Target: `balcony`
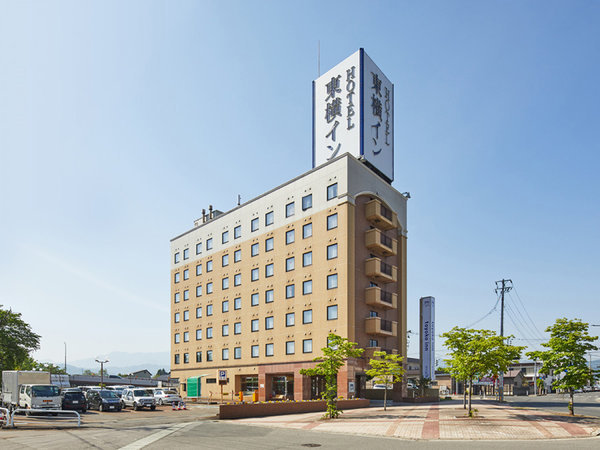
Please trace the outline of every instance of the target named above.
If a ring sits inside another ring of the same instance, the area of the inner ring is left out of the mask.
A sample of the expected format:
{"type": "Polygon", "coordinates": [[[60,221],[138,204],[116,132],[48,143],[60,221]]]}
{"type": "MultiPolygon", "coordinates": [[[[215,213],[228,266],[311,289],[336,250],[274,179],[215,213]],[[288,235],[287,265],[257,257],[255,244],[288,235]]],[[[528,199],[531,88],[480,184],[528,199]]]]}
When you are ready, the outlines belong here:
{"type": "Polygon", "coordinates": [[[388,230],[397,228],[397,214],[392,211],[381,203],[381,201],[375,199],[370,201],[366,205],[366,218],[376,227],[382,230],[388,230]]]}
{"type": "Polygon", "coordinates": [[[372,278],[379,282],[384,283],[391,283],[397,281],[397,267],[395,266],[384,263],[381,259],[376,257],[374,258],[370,258],[366,260],[366,266],[365,271],[367,276],[372,278]]]}
{"type": "Polygon", "coordinates": [[[365,298],[366,304],[373,307],[377,307],[385,309],[397,309],[397,293],[388,292],[383,290],[379,287],[367,287],[365,293],[365,298]]]}
{"type": "Polygon", "coordinates": [[[365,352],[363,353],[363,357],[370,359],[374,358],[374,353],[377,351],[383,351],[387,353],[388,354],[398,354],[398,350],[396,349],[389,349],[378,347],[367,347],[366,349],[365,347],[365,352]]]}
{"type": "Polygon", "coordinates": [[[380,317],[367,317],[365,323],[366,333],[371,335],[384,336],[390,336],[397,337],[397,322],[383,319],[380,317]]]}
{"type": "Polygon", "coordinates": [[[397,240],[387,236],[378,229],[370,229],[365,234],[365,240],[366,246],[370,251],[383,257],[392,256],[397,254],[397,240]]]}

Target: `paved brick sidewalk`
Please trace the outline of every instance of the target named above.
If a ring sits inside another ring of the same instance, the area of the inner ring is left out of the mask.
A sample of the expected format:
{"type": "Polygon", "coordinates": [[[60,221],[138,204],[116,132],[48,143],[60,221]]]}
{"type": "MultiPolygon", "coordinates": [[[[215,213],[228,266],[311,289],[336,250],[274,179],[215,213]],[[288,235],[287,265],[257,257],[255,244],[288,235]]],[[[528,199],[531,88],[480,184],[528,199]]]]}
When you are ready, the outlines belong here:
{"type": "Polygon", "coordinates": [[[506,440],[550,439],[597,436],[600,431],[600,420],[592,418],[571,417],[533,409],[516,408],[488,401],[473,401],[473,407],[478,409],[477,418],[467,418],[461,402],[454,400],[433,404],[407,404],[389,407],[384,411],[382,406],[353,410],[346,410],[337,420],[319,420],[324,413],[311,413],[255,418],[239,419],[232,422],[271,427],[289,428],[349,434],[385,436],[407,439],[506,440]]]}

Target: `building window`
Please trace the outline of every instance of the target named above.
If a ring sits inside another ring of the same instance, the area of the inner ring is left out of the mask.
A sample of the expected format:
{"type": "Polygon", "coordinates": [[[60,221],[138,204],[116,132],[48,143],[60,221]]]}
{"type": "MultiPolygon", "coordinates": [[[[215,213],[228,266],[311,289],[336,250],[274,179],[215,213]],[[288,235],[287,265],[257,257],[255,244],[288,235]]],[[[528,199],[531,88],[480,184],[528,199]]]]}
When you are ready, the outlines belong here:
{"type": "Polygon", "coordinates": [[[293,216],[295,213],[295,203],[293,202],[286,204],[285,210],[286,212],[286,218],[289,217],[293,216]]]}
{"type": "Polygon", "coordinates": [[[257,293],[253,293],[251,296],[251,306],[258,306],[259,304],[259,294],[257,293]]]}
{"type": "Polygon", "coordinates": [[[257,281],[259,278],[259,269],[257,268],[255,268],[251,270],[251,281],[257,281]]]}
{"type": "Polygon", "coordinates": [[[286,231],[286,245],[289,244],[293,243],[295,240],[295,230],[293,229],[286,231]]]}
{"type": "Polygon", "coordinates": [[[213,247],[213,238],[208,238],[206,242],[206,246],[207,250],[211,250],[213,247]]]}
{"type": "Polygon", "coordinates": [[[234,263],[240,262],[241,260],[241,249],[239,249],[234,252],[234,263]]]}
{"type": "Polygon", "coordinates": [[[241,285],[241,274],[239,273],[234,275],[234,286],[237,286],[241,285]]]}
{"type": "Polygon", "coordinates": [[[224,300],[222,303],[222,312],[224,313],[229,311],[229,302],[228,300],[224,300]]]}
{"type": "Polygon", "coordinates": [[[258,332],[259,330],[259,319],[252,319],[251,322],[251,332],[258,332]]]}
{"type": "Polygon", "coordinates": [[[327,230],[331,230],[332,229],[337,228],[338,224],[338,216],[336,212],[335,214],[334,214],[327,216],[327,230]]]}
{"type": "Polygon", "coordinates": [[[207,327],[206,330],[206,338],[208,339],[212,339],[213,335],[213,328],[211,327],[207,327]]]}
{"type": "Polygon", "coordinates": [[[312,251],[311,251],[303,254],[303,267],[306,267],[312,265],[312,251]]]}
{"type": "Polygon", "coordinates": [[[295,313],[291,312],[293,313],[287,313],[286,316],[286,327],[294,326],[295,324],[295,313]]]}
{"type": "Polygon", "coordinates": [[[371,310],[370,312],[369,310],[369,317],[378,317],[379,315],[377,311],[375,311],[371,310]]]}
{"type": "Polygon", "coordinates": [[[253,243],[251,247],[251,256],[253,257],[258,255],[259,253],[259,244],[257,243],[253,243]]]}
{"type": "Polygon", "coordinates": [[[274,301],[274,292],[272,289],[270,290],[265,291],[265,303],[270,303],[274,301]]]}
{"type": "Polygon", "coordinates": [[[337,258],[338,254],[338,244],[332,244],[328,246],[327,247],[327,259],[329,260],[337,258]]]}
{"type": "Polygon", "coordinates": [[[179,344],[180,342],[180,333],[175,333],[174,336],[174,342],[175,344],[179,344]]]}
{"type": "Polygon", "coordinates": [[[190,363],[189,362],[189,353],[184,353],[183,356],[183,360],[184,364],[190,363]]]}
{"type": "Polygon", "coordinates": [[[229,288],[229,279],[230,278],[226,277],[222,279],[222,290],[225,290],[229,288]]]}
{"type": "Polygon", "coordinates": [[[222,267],[225,267],[229,265],[229,256],[228,254],[224,254],[223,256],[222,254],[222,267]]]}
{"type": "Polygon", "coordinates": [[[274,354],[274,345],[273,343],[269,343],[265,345],[265,355],[268,356],[273,356],[274,354]]]}
{"type": "Polygon", "coordinates": [[[238,297],[234,299],[234,310],[238,310],[241,309],[242,305],[242,301],[241,297],[238,297]]]}
{"type": "Polygon", "coordinates": [[[178,292],[174,294],[174,301],[175,303],[179,303],[180,301],[180,293],[178,292]]]}
{"type": "Polygon", "coordinates": [[[183,278],[184,280],[188,280],[189,278],[189,269],[185,269],[183,272],[183,278]]]}
{"type": "Polygon", "coordinates": [[[202,253],[202,244],[201,242],[196,244],[196,254],[198,254],[202,253]]]}
{"type": "Polygon", "coordinates": [[[312,236],[312,223],[308,223],[303,226],[303,240],[312,236]]]}
{"type": "Polygon", "coordinates": [[[189,259],[189,248],[185,248],[187,249],[184,249],[183,254],[183,259],[185,260],[189,259]]]}
{"type": "Polygon", "coordinates": [[[307,295],[312,293],[312,280],[307,280],[303,282],[303,295],[307,295]]]}
{"type": "Polygon", "coordinates": [[[338,275],[336,274],[332,274],[327,276],[327,289],[334,289],[338,287],[338,275]]]}
{"type": "Polygon", "coordinates": [[[258,358],[259,356],[259,346],[257,345],[252,345],[251,348],[251,357],[254,358],[258,358]]]}
{"type": "Polygon", "coordinates": [[[241,334],[242,330],[241,326],[241,322],[238,322],[234,323],[234,334],[237,335],[241,334]]]}
{"type": "Polygon", "coordinates": [[[327,320],[334,320],[338,318],[338,306],[336,305],[332,305],[327,307],[327,320]]]}
{"type": "Polygon", "coordinates": [[[242,238],[241,237],[241,225],[239,225],[234,228],[234,239],[242,238]]]}
{"type": "Polygon", "coordinates": [[[222,326],[222,336],[229,336],[229,325],[227,324],[223,325],[222,326]]]}
{"type": "Polygon", "coordinates": [[[229,350],[228,348],[224,348],[223,350],[222,348],[222,360],[228,360],[229,358],[229,350]]]}
{"type": "Polygon", "coordinates": [[[251,220],[251,231],[253,232],[258,230],[259,226],[259,219],[257,218],[255,218],[251,220]]]}
{"type": "Polygon", "coordinates": [[[312,194],[310,194],[303,197],[302,198],[302,210],[304,211],[311,208],[312,206],[312,194]]]}
{"type": "Polygon", "coordinates": [[[242,354],[241,353],[241,347],[235,347],[234,350],[234,359],[241,359],[242,354]]]}
{"type": "Polygon", "coordinates": [[[265,317],[265,329],[270,330],[268,329],[273,329],[274,325],[274,317],[272,316],[268,316],[270,317],[265,317]]]}
{"type": "Polygon", "coordinates": [[[306,339],[304,340],[303,341],[303,353],[312,353],[312,339],[306,339]]]}
{"type": "Polygon", "coordinates": [[[180,262],[180,253],[178,252],[177,251],[174,255],[174,263],[176,264],[180,262]]]}
{"type": "Polygon", "coordinates": [[[265,225],[268,226],[273,224],[274,220],[274,212],[272,211],[265,213],[265,225]]]}
{"type": "Polygon", "coordinates": [[[196,340],[202,340],[202,329],[197,329],[196,332],[196,340]]]}
{"type": "Polygon", "coordinates": [[[212,316],[213,314],[213,306],[214,305],[210,304],[206,306],[206,310],[207,316],[212,316]]]}
{"type": "Polygon", "coordinates": [[[337,183],[335,183],[333,184],[328,186],[327,189],[327,200],[330,200],[336,198],[338,194],[337,193],[337,183]]]}
{"type": "Polygon", "coordinates": [[[310,310],[304,310],[303,313],[303,324],[308,324],[312,323],[312,309],[308,309],[310,310]]]}
{"type": "Polygon", "coordinates": [[[295,267],[295,259],[294,257],[290,257],[286,259],[286,272],[293,271],[295,267]]]}
{"type": "Polygon", "coordinates": [[[209,361],[213,361],[213,352],[212,350],[208,350],[206,353],[206,360],[209,361]]]}
{"type": "Polygon", "coordinates": [[[265,250],[266,252],[271,251],[274,249],[274,237],[273,239],[272,237],[265,240],[265,250]]]}
{"type": "Polygon", "coordinates": [[[265,267],[265,276],[268,277],[272,277],[274,274],[274,265],[272,262],[271,264],[267,264],[265,267]]]}
{"type": "Polygon", "coordinates": [[[188,321],[189,319],[189,310],[185,310],[183,313],[183,319],[184,321],[188,321]]]}
{"type": "Polygon", "coordinates": [[[202,264],[198,264],[196,267],[196,276],[198,276],[202,274],[202,264]]]}
{"type": "Polygon", "coordinates": [[[222,234],[222,244],[228,243],[229,241],[229,231],[224,231],[222,234]]]}
{"type": "Polygon", "coordinates": [[[208,282],[206,286],[206,290],[207,294],[212,294],[213,292],[213,284],[212,282],[208,282]]]}
{"type": "Polygon", "coordinates": [[[202,296],[202,285],[198,285],[197,287],[196,285],[196,297],[198,297],[202,296]]]}
{"type": "Polygon", "coordinates": [[[180,321],[180,313],[178,312],[174,314],[174,321],[175,323],[179,323],[180,321]]]}
{"type": "Polygon", "coordinates": [[[183,334],[183,342],[189,342],[189,332],[187,331],[186,330],[183,334]]]}
{"type": "Polygon", "coordinates": [[[206,268],[207,272],[212,272],[213,268],[213,261],[211,260],[206,262],[206,268]]]}
{"type": "Polygon", "coordinates": [[[286,354],[289,355],[294,354],[295,352],[295,342],[293,341],[287,341],[286,344],[286,354]]]}
{"type": "Polygon", "coordinates": [[[179,283],[180,281],[180,273],[178,272],[174,274],[174,283],[179,283]]]}
{"type": "Polygon", "coordinates": [[[293,298],[295,297],[295,285],[293,284],[286,286],[286,299],[293,298]]]}
{"type": "Polygon", "coordinates": [[[201,351],[197,351],[196,354],[196,362],[198,363],[202,362],[202,353],[201,351]]]}
{"type": "Polygon", "coordinates": [[[189,290],[184,290],[183,295],[184,293],[184,301],[189,300],[189,290]]]}
{"type": "Polygon", "coordinates": [[[200,306],[198,307],[196,307],[196,318],[201,318],[202,316],[202,307],[200,306]]]}
{"type": "Polygon", "coordinates": [[[180,356],[179,354],[175,354],[174,357],[174,364],[179,364],[180,362],[180,356]]]}

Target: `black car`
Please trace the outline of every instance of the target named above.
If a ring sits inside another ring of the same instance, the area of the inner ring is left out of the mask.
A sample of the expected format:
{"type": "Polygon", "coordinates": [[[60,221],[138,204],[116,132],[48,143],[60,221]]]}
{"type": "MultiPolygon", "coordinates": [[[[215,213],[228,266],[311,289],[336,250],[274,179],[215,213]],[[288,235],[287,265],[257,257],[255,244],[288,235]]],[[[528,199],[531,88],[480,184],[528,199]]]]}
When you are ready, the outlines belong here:
{"type": "Polygon", "coordinates": [[[67,391],[62,394],[62,410],[77,410],[85,413],[87,409],[87,401],[82,391],[67,391]]]}
{"type": "Polygon", "coordinates": [[[100,411],[121,411],[121,405],[119,397],[112,391],[108,390],[96,390],[95,389],[87,391],[87,401],[89,409],[97,409],[100,411]]]}

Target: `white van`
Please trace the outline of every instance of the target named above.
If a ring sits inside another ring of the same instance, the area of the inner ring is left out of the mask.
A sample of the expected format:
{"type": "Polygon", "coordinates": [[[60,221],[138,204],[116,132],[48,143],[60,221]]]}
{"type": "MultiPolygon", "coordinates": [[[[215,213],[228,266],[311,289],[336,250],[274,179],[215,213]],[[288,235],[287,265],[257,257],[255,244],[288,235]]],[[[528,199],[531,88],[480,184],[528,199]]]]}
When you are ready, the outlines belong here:
{"type": "Polygon", "coordinates": [[[20,386],[19,395],[19,407],[27,409],[61,409],[62,404],[59,387],[51,384],[46,385],[36,384],[25,384],[20,386]]]}

